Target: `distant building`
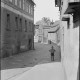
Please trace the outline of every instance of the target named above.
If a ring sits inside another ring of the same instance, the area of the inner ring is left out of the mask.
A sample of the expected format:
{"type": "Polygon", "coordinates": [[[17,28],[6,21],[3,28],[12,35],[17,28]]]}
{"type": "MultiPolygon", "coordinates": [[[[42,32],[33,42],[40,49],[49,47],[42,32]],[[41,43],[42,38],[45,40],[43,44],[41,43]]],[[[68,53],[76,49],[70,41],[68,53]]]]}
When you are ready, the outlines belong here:
{"type": "Polygon", "coordinates": [[[43,26],[43,43],[48,44],[48,39],[49,41],[48,36],[48,32],[51,27],[52,26],[43,26]]]}
{"type": "Polygon", "coordinates": [[[1,33],[0,35],[1,37],[1,57],[6,57],[12,55],[13,55],[20,52],[24,50],[29,50],[34,48],[34,2],[31,0],[1,0],[1,29],[0,27],[1,31],[0,29],[1,33]]]}
{"type": "Polygon", "coordinates": [[[36,24],[36,27],[38,24],[38,28],[35,28],[35,32],[36,31],[34,38],[35,36],[35,43],[37,41],[41,43],[48,44],[48,31],[52,26],[47,24],[41,20],[42,21],[38,21],[36,24]]]}
{"type": "Polygon", "coordinates": [[[79,34],[80,20],[80,0],[55,0],[55,3],[56,7],[59,7],[60,13],[60,25],[61,39],[60,41],[61,45],[60,43],[61,47],[61,60],[65,70],[67,76],[67,80],[79,80],[78,76],[79,74],[79,49],[80,51],[79,44],[80,39],[79,36],[80,38],[79,34]]]}
{"type": "Polygon", "coordinates": [[[53,27],[49,29],[48,32],[48,40],[59,45],[60,43],[60,21],[55,21],[57,22],[53,22],[55,23],[51,26],[53,27]]]}
{"type": "Polygon", "coordinates": [[[39,42],[42,43],[47,44],[51,41],[59,45],[60,43],[60,21],[53,22],[53,20],[50,24],[50,25],[43,24],[40,20],[36,25],[35,28],[35,33],[34,40],[35,42],[39,42]]]}
{"type": "Polygon", "coordinates": [[[35,29],[34,36],[34,42],[38,42],[38,37],[39,29],[39,25],[35,25],[35,29]]]}

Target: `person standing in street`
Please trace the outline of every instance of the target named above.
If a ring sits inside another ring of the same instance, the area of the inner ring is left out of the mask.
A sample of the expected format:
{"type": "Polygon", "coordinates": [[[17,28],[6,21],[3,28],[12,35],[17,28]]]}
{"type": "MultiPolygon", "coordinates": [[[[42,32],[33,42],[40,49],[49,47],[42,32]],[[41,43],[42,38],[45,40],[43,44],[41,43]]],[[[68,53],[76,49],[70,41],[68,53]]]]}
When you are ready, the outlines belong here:
{"type": "Polygon", "coordinates": [[[54,61],[54,54],[55,50],[53,46],[52,46],[50,50],[49,51],[51,54],[51,61],[54,61]]]}

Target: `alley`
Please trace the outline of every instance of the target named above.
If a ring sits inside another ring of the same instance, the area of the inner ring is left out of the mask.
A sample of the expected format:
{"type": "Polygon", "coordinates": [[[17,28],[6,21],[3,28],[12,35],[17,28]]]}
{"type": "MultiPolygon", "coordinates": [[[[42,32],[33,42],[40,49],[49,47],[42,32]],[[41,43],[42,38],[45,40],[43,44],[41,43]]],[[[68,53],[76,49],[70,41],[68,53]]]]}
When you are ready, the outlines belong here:
{"type": "MultiPolygon", "coordinates": [[[[48,62],[48,63],[51,62],[51,58],[49,50],[50,50],[51,46],[50,44],[45,44],[35,43],[35,50],[33,50],[21,53],[7,58],[2,59],[1,62],[1,68],[2,70],[7,69],[21,68],[28,67],[32,67],[36,65],[37,64],[45,63],[48,62]]],[[[58,47],[54,44],[51,44],[55,46],[54,47],[56,50],[55,55],[56,53],[55,57],[55,61],[60,61],[60,59],[58,55],[56,55],[60,53],[58,52],[60,52],[58,47]]]]}
{"type": "Polygon", "coordinates": [[[35,43],[35,50],[33,50],[21,53],[10,57],[4,58],[1,60],[1,70],[2,68],[1,73],[1,80],[14,80],[14,78],[15,78],[19,75],[29,70],[34,66],[40,64],[48,63],[52,63],[51,60],[50,52],[49,51],[51,47],[53,45],[56,51],[55,54],[56,54],[54,60],[55,58],[55,62],[58,61],[59,63],[60,59],[60,58],[58,54],[60,54],[60,50],[58,46],[55,44],[50,44],[52,45],[49,44],[45,44],[35,43]]]}

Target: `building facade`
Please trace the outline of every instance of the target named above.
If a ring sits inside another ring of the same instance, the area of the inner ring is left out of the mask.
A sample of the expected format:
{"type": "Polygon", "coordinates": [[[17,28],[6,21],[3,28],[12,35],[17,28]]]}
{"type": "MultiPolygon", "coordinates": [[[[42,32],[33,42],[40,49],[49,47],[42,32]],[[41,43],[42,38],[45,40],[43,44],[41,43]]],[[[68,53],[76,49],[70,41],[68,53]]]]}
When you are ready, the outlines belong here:
{"type": "Polygon", "coordinates": [[[48,40],[52,42],[58,44],[56,45],[60,45],[60,21],[55,21],[53,25],[51,26],[53,27],[48,30],[48,40]]]}
{"type": "Polygon", "coordinates": [[[34,45],[34,2],[31,0],[1,0],[1,31],[0,29],[1,33],[1,50],[0,48],[1,52],[1,57],[6,57],[12,55],[13,55],[22,51],[27,50],[33,49],[34,45]]]}
{"type": "Polygon", "coordinates": [[[44,44],[48,44],[49,42],[49,40],[48,37],[49,39],[48,34],[49,29],[53,26],[44,26],[43,29],[43,42],[44,44]]]}
{"type": "Polygon", "coordinates": [[[61,57],[64,68],[67,76],[67,80],[78,80],[79,78],[78,79],[79,71],[79,40],[80,42],[79,38],[79,34],[80,20],[80,0],[55,0],[55,3],[56,7],[59,7],[60,13],[60,22],[61,20],[60,24],[61,38],[60,42],[61,44],[60,43],[61,47],[61,57]]]}
{"type": "Polygon", "coordinates": [[[48,44],[48,31],[52,26],[48,24],[42,19],[43,20],[41,20],[37,22],[36,23],[35,27],[36,26],[39,28],[35,28],[35,32],[36,31],[34,38],[35,36],[36,41],[40,42],[41,43],[48,44]],[[37,39],[38,39],[38,40],[37,41],[37,39]]]}

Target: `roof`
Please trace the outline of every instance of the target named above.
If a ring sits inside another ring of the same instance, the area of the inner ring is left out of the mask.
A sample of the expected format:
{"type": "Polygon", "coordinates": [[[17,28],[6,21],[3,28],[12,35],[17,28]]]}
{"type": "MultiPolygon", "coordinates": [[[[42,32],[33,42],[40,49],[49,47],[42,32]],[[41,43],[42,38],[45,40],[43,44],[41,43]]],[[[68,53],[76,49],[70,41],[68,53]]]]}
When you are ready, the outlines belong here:
{"type": "Polygon", "coordinates": [[[50,28],[48,32],[49,33],[53,33],[57,32],[60,28],[59,25],[58,27],[50,28]]]}
{"type": "Polygon", "coordinates": [[[60,21],[56,21],[53,25],[52,28],[49,29],[48,33],[54,33],[59,30],[60,26],[60,21]]]}
{"type": "Polygon", "coordinates": [[[80,11],[80,2],[70,2],[68,5],[68,7],[64,14],[69,14],[73,13],[77,11],[77,12],[80,11]]]}
{"type": "Polygon", "coordinates": [[[33,3],[35,6],[36,4],[34,2],[34,0],[27,0],[33,3]]]}

